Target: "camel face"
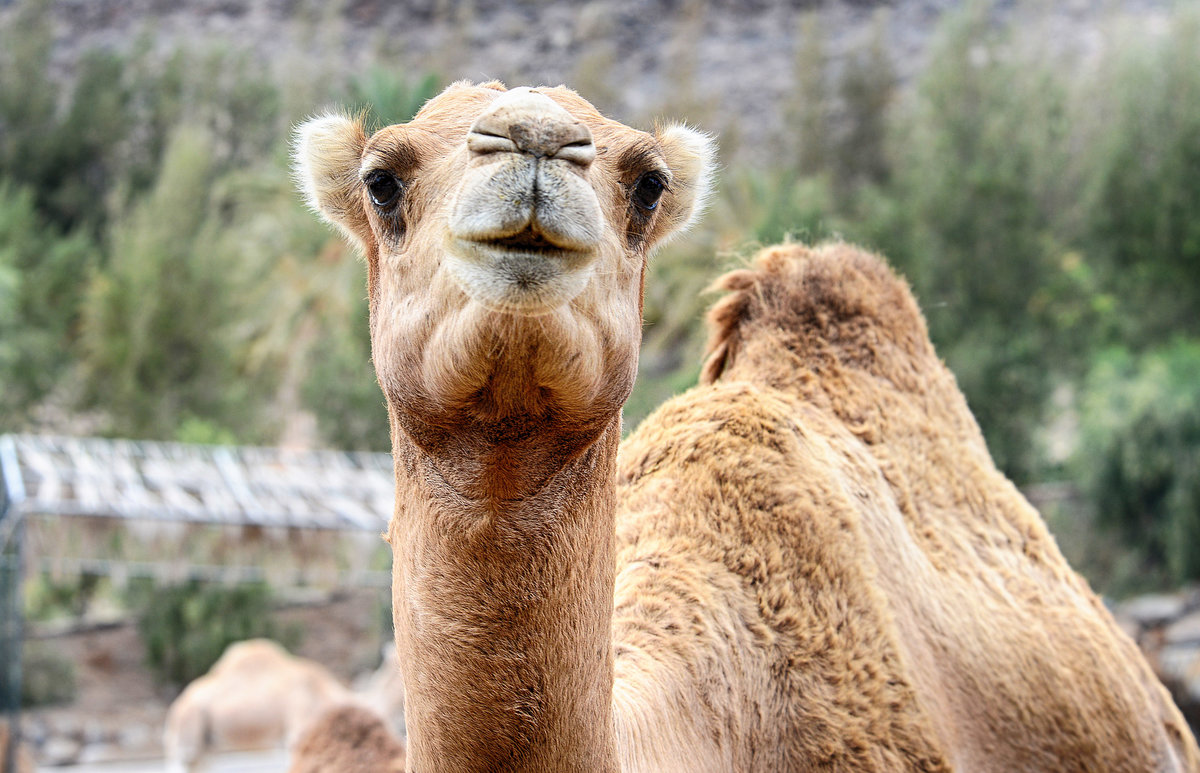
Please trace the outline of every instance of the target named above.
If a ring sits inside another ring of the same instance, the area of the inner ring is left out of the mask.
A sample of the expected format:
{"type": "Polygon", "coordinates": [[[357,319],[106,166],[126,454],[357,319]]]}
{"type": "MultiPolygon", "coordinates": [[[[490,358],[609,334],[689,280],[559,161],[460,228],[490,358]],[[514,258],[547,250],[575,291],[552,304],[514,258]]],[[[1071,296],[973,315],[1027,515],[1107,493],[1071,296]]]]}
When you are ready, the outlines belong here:
{"type": "Polygon", "coordinates": [[[691,220],[707,192],[713,151],[708,137],[678,125],[648,134],[607,119],[571,90],[455,84],[425,105],[410,123],[388,127],[367,138],[359,123],[341,116],[318,118],[300,128],[297,158],[300,180],[314,208],[360,246],[368,262],[373,358],[393,415],[424,446],[419,426],[465,420],[502,421],[515,415],[572,415],[581,427],[617,410],[633,384],[640,338],[642,277],[648,252],[691,220]]]}

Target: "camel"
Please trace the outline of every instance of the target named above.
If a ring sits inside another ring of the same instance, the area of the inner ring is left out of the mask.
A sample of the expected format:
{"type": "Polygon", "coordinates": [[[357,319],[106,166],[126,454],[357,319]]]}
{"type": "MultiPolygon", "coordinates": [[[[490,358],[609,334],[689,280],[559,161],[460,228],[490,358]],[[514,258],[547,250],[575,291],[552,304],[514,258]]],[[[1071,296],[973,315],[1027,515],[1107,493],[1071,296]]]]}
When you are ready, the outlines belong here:
{"type": "Polygon", "coordinates": [[[731,292],[712,311],[713,338],[701,385],[661,406],[620,448],[621,408],[635,377],[644,271],[651,249],[688,225],[703,204],[714,159],[711,139],[681,125],[644,133],[609,120],[571,90],[456,83],[425,105],[410,123],[367,134],[358,121],[336,114],[313,119],[298,130],[297,175],[312,207],[360,248],[366,260],[372,354],[390,417],[397,499],[387,534],[393,553],[393,615],[405,700],[410,771],[1200,771],[1200,751],[1167,694],[1083,580],[1070,570],[1038,515],[995,467],[954,379],[937,358],[911,292],[878,258],[844,245],[772,248],[719,285],[731,292]]]}
{"type": "Polygon", "coordinates": [[[294,744],[288,773],[329,773],[334,770],[343,773],[403,773],[405,766],[404,745],[389,732],[384,720],[377,713],[362,706],[346,705],[333,708],[321,715],[294,744]]]}
{"type": "Polygon", "coordinates": [[[320,716],[333,707],[354,702],[354,696],[332,673],[318,663],[289,654],[281,645],[266,639],[252,639],[230,645],[207,674],[190,683],[169,708],[164,730],[164,747],[168,771],[194,771],[202,769],[209,752],[276,748],[292,745],[320,716]]]}

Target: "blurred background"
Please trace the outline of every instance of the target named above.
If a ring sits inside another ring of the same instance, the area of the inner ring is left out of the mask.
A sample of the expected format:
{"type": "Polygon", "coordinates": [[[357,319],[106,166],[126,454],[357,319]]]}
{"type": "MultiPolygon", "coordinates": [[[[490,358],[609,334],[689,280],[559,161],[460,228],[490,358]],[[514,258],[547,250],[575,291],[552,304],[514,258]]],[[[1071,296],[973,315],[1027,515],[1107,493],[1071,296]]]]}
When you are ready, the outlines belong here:
{"type": "MultiPolygon", "coordinates": [[[[678,119],[718,134],[723,168],[709,214],[694,232],[655,255],[647,282],[645,338],[638,384],[625,412],[627,427],[697,380],[708,282],[767,243],[842,238],[883,253],[914,287],[940,354],[958,378],[998,463],[1041,509],[1073,566],[1120,608],[1146,647],[1191,648],[1172,687],[1185,703],[1200,637],[1191,585],[1200,575],[1200,6],[1155,0],[1030,2],[747,0],[601,0],[594,2],[406,0],[0,0],[0,433],[374,452],[388,450],[387,417],[369,360],[363,264],[300,204],[289,175],[289,140],[295,123],[330,106],[364,112],[373,126],[406,121],[428,97],[458,78],[572,86],[609,116],[644,129],[660,119],[678,119]]],[[[348,681],[375,668],[390,634],[386,546],[361,530],[264,529],[254,522],[162,532],[45,514],[26,518],[20,596],[26,646],[21,674],[24,736],[41,764],[155,754],[165,704],[236,639],[269,634],[348,681]],[[188,565],[261,566],[266,555],[287,570],[252,576],[188,572],[188,565]],[[168,556],[176,572],[138,571],[149,553],[168,556]],[[132,694],[125,718],[115,717],[121,689],[132,694]],[[303,570],[316,562],[333,568],[319,578],[303,570]]]]}

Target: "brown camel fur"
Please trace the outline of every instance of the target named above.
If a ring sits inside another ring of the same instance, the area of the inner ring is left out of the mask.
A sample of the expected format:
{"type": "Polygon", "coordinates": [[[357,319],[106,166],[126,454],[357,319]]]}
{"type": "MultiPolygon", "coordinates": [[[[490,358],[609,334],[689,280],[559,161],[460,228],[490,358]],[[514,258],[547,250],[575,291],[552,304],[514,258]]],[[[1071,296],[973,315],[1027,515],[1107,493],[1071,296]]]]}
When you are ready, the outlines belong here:
{"type": "Polygon", "coordinates": [[[632,383],[639,340],[641,285],[648,250],[691,218],[712,157],[705,138],[677,127],[650,136],[610,122],[568,89],[516,90],[455,84],[408,123],[367,137],[357,123],[338,117],[317,119],[301,129],[297,160],[313,206],[361,245],[367,260],[373,355],[391,419],[398,499],[388,534],[394,557],[393,599],[397,646],[405,682],[410,771],[1196,770],[1196,744],[1135,650],[1064,561],[1036,515],[994,467],[953,379],[937,360],[909,291],[877,260],[846,247],[769,250],[754,268],[725,278],[732,295],[714,309],[715,337],[704,385],[666,404],[626,444],[617,468],[620,409],[632,383]]]}
{"type": "Polygon", "coordinates": [[[404,746],[389,731],[384,720],[374,712],[363,707],[348,705],[335,708],[320,716],[294,744],[288,773],[403,773],[405,766],[404,746]]]}
{"type": "MultiPolygon", "coordinates": [[[[1192,771],[1200,769],[1200,754],[1180,714],[1137,650],[1082,579],[1070,569],[1037,513],[995,467],[953,376],[937,358],[910,290],[877,258],[844,244],[810,249],[792,244],[763,250],[749,269],[727,274],[718,285],[732,292],[710,312],[710,354],[699,387],[663,406],[623,445],[619,473],[619,543],[615,638],[629,653],[617,659],[617,699],[624,684],[653,683],[627,700],[649,714],[644,725],[666,724],[671,706],[697,707],[684,724],[697,746],[725,755],[718,768],[731,770],[1192,771]]],[[[653,769],[657,761],[646,756],[638,769],[653,769]]]]}

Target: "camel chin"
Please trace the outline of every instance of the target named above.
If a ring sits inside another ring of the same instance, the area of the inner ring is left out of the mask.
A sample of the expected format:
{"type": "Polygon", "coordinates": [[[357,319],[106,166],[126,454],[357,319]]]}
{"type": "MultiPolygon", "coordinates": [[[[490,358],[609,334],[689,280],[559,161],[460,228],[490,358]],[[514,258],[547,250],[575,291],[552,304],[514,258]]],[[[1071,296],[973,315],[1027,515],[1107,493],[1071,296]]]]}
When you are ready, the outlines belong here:
{"type": "Polygon", "coordinates": [[[592,277],[592,253],[580,250],[507,248],[475,241],[458,240],[446,254],[447,267],[467,295],[490,310],[524,316],[536,316],[569,303],[584,290],[592,277]]]}

